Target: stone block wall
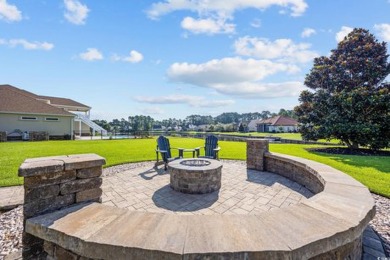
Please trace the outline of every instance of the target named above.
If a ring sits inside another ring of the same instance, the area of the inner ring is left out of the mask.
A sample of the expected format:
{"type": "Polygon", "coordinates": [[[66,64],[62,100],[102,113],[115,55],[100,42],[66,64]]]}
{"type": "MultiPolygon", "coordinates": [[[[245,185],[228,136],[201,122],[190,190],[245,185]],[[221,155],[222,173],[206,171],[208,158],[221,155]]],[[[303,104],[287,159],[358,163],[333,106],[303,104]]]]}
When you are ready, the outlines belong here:
{"type": "Polygon", "coordinates": [[[29,140],[32,141],[45,141],[49,140],[49,136],[48,132],[34,131],[30,131],[29,134],[29,140]]]}
{"type": "Polygon", "coordinates": [[[319,173],[306,165],[295,161],[291,159],[281,157],[268,153],[267,152],[264,156],[265,165],[264,168],[265,171],[273,172],[292,180],[304,186],[312,192],[316,194],[324,190],[324,183],[319,173]]]}
{"type": "MultiPolygon", "coordinates": [[[[303,185],[315,194],[323,192],[327,184],[326,177],[335,176],[336,170],[332,170],[325,166],[315,162],[310,162],[304,159],[298,158],[292,156],[273,154],[268,152],[268,141],[251,139],[247,141],[247,168],[262,171],[266,171],[278,174],[303,185]]],[[[332,250],[325,252],[310,259],[361,259],[362,253],[362,237],[363,227],[356,239],[347,243],[340,243],[332,250]]],[[[366,218],[369,219],[373,218],[374,206],[371,201],[371,208],[370,212],[366,212],[366,218]]],[[[338,185],[345,185],[351,181],[347,178],[340,176],[338,181],[344,178],[346,179],[338,185]]],[[[326,209],[330,204],[325,203],[325,207],[321,205],[322,200],[318,201],[321,209],[326,209]]],[[[354,233],[350,232],[350,238],[357,235],[354,233]]],[[[342,202],[336,201],[334,207],[339,207],[337,204],[342,202]]],[[[298,255],[292,258],[301,259],[302,257],[298,255]]],[[[331,196],[337,196],[335,192],[331,196]]],[[[310,206],[313,206],[312,202],[309,202],[310,206]]],[[[364,207],[362,201],[360,206],[364,207]]],[[[341,188],[341,194],[344,194],[341,188]]],[[[368,190],[364,189],[368,194],[368,190]]],[[[366,225],[369,224],[367,220],[366,225]]],[[[355,183],[357,186],[359,183],[355,183]]]]}
{"type": "Polygon", "coordinates": [[[324,182],[321,181],[321,176],[314,170],[302,163],[297,162],[292,159],[287,158],[278,156],[274,154],[269,153],[269,140],[253,139],[249,139],[247,142],[247,169],[254,169],[260,171],[266,171],[273,172],[292,180],[303,185],[308,188],[312,192],[316,194],[324,190],[324,182]]]}
{"type": "Polygon", "coordinates": [[[169,164],[168,172],[170,176],[170,185],[173,190],[184,193],[195,194],[204,194],[213,192],[221,188],[221,181],[222,165],[219,161],[206,159],[210,164],[206,166],[191,166],[198,168],[189,170],[189,167],[180,163],[184,162],[188,160],[178,160],[174,161],[169,164]]]}
{"type": "Polygon", "coordinates": [[[47,255],[45,260],[94,260],[92,259],[81,256],[78,255],[55,244],[48,241],[44,241],[43,247],[47,255]]]}
{"type": "Polygon", "coordinates": [[[5,132],[0,131],[0,142],[6,142],[7,140],[7,133],[5,132]]]}
{"type": "Polygon", "coordinates": [[[265,167],[264,154],[269,152],[269,141],[267,140],[255,139],[248,139],[247,142],[247,168],[262,171],[264,171],[265,167]]]}
{"type": "MultiPolygon", "coordinates": [[[[102,189],[101,188],[102,180],[101,176],[102,172],[102,167],[105,163],[105,159],[95,154],[86,154],[84,155],[78,155],[62,156],[38,158],[25,160],[19,169],[19,176],[24,177],[24,224],[27,219],[50,212],[75,204],[85,202],[101,202],[102,189]]],[[[25,232],[23,234],[23,259],[33,259],[45,256],[44,247],[44,241],[25,232]]]]}

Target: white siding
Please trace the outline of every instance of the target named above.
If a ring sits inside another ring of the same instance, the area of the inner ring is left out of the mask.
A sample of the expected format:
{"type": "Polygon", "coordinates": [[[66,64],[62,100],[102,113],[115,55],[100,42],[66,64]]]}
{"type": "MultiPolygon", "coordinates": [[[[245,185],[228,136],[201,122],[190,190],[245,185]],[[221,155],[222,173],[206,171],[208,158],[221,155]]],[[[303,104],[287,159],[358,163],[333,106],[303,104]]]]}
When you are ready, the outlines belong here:
{"type": "Polygon", "coordinates": [[[49,135],[63,135],[67,134],[72,135],[72,125],[73,117],[57,116],[40,115],[20,114],[6,114],[0,113],[0,131],[5,131],[9,133],[13,132],[16,128],[22,131],[44,131],[49,133],[49,135]],[[38,120],[21,120],[21,116],[36,117],[38,120]],[[46,121],[45,118],[47,117],[54,118],[59,118],[59,121],[46,121]]]}
{"type": "Polygon", "coordinates": [[[248,125],[248,131],[253,132],[257,132],[257,124],[261,121],[258,119],[254,119],[256,120],[251,120],[249,124],[248,125]]]}
{"type": "Polygon", "coordinates": [[[296,126],[269,126],[269,132],[271,132],[275,130],[275,132],[280,132],[280,127],[283,129],[283,132],[287,132],[297,130],[297,127],[296,126]]]}

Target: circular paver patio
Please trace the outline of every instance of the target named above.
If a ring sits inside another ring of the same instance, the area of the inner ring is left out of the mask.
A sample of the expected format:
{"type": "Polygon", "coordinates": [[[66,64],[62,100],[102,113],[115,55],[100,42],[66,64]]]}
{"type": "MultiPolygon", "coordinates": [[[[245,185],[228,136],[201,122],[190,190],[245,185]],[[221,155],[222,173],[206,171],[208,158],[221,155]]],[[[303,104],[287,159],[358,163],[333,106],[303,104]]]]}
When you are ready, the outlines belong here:
{"type": "Polygon", "coordinates": [[[221,214],[256,214],[276,208],[282,208],[305,200],[314,194],[301,185],[277,174],[252,170],[247,170],[246,162],[223,160],[222,179],[222,185],[220,190],[207,194],[185,194],[172,190],[169,184],[170,180],[168,172],[163,171],[163,167],[154,168],[154,162],[147,162],[128,165],[125,170],[104,177],[103,186],[103,204],[140,211],[157,212],[168,214],[181,214],[185,215],[196,214],[208,215],[221,214]]]}

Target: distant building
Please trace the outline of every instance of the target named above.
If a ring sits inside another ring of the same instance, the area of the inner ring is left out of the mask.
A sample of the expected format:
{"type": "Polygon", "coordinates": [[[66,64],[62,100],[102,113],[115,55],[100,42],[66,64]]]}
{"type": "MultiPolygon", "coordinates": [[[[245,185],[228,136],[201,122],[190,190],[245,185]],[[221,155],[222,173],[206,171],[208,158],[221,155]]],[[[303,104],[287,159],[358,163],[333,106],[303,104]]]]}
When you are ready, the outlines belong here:
{"type": "Polygon", "coordinates": [[[263,120],[261,119],[253,119],[255,120],[251,120],[248,124],[248,131],[251,132],[257,132],[257,124],[261,122],[263,120]]]}
{"type": "Polygon", "coordinates": [[[79,136],[93,134],[97,131],[106,134],[106,130],[97,125],[89,119],[91,107],[85,105],[71,99],[57,97],[41,96],[15,87],[10,85],[0,85],[0,131],[7,132],[7,134],[14,134],[15,130],[19,130],[23,133],[36,132],[47,132],[50,138],[60,139],[66,135],[72,137],[75,135],[79,136]]]}
{"type": "Polygon", "coordinates": [[[206,124],[201,124],[203,125],[199,125],[195,127],[195,130],[198,131],[204,131],[208,130],[208,129],[210,125],[206,124]]]}
{"type": "Polygon", "coordinates": [[[294,132],[298,130],[298,121],[292,118],[283,116],[278,116],[270,118],[261,120],[257,119],[258,120],[253,120],[248,124],[249,130],[249,131],[266,132],[294,132]]]}

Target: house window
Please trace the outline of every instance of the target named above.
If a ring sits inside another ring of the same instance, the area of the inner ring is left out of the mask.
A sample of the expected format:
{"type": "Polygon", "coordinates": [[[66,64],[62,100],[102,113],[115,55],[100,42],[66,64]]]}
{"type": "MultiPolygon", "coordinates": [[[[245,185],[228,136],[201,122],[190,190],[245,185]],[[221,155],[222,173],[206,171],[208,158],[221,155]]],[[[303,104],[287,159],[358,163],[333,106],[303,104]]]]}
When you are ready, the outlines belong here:
{"type": "Polygon", "coordinates": [[[54,122],[55,121],[59,121],[59,118],[55,117],[47,117],[46,116],[45,121],[50,121],[54,122]]]}
{"type": "Polygon", "coordinates": [[[33,116],[22,116],[21,115],[20,120],[35,121],[39,119],[38,118],[33,116]]]}

